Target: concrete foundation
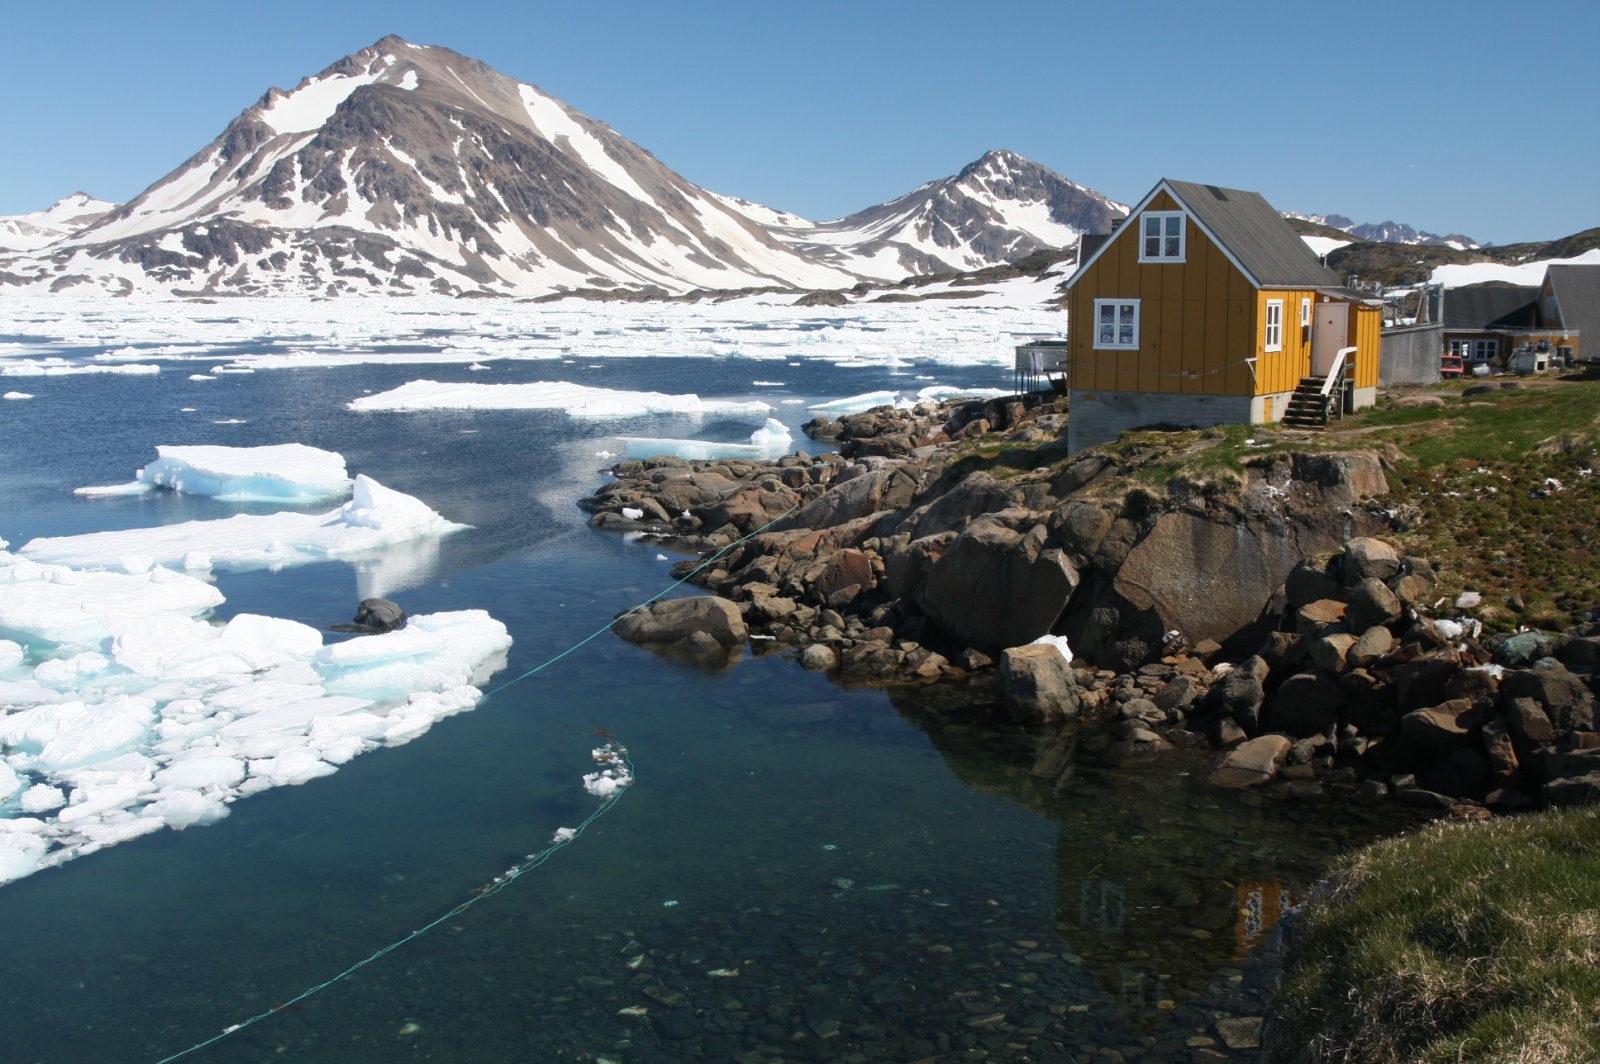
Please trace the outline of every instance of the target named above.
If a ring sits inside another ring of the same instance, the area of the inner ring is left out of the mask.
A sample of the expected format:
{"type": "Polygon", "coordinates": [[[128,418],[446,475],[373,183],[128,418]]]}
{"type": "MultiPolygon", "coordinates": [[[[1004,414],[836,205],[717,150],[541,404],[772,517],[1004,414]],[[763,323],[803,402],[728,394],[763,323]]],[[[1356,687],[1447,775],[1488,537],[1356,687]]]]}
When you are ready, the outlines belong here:
{"type": "MultiPolygon", "coordinates": [[[[1199,428],[1223,424],[1257,423],[1261,420],[1264,397],[1097,391],[1081,391],[1074,389],[1069,392],[1068,441],[1071,453],[1113,440],[1124,431],[1161,425],[1199,428]]],[[[1281,417],[1287,395],[1273,403],[1274,418],[1281,417]]]]}

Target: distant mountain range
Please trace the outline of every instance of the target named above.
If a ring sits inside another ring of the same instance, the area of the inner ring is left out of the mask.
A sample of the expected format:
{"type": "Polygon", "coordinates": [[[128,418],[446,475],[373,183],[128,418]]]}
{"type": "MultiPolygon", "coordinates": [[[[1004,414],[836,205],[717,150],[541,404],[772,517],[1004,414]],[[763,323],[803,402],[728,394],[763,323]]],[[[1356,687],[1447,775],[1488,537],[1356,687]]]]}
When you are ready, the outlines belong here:
{"type": "Polygon", "coordinates": [[[1471,250],[1483,246],[1471,238],[1460,234],[1440,235],[1418,230],[1409,225],[1392,221],[1358,224],[1346,216],[1338,214],[1322,215],[1283,212],[1286,218],[1296,219],[1344,232],[1356,240],[1381,243],[1394,243],[1425,246],[1449,247],[1458,250],[1471,250]]]}
{"type": "Polygon", "coordinates": [[[1105,231],[1127,208],[1011,152],[991,151],[956,175],[837,221],[820,223],[698,188],[620,134],[533,87],[447,49],[387,37],[284,92],[274,87],[198,153],[126,204],[112,206],[78,194],[41,213],[0,219],[0,291],[217,295],[415,293],[533,295],[588,289],[673,293],[750,288],[830,289],[1011,263],[1041,249],[1073,246],[1083,231],[1105,231]]]}

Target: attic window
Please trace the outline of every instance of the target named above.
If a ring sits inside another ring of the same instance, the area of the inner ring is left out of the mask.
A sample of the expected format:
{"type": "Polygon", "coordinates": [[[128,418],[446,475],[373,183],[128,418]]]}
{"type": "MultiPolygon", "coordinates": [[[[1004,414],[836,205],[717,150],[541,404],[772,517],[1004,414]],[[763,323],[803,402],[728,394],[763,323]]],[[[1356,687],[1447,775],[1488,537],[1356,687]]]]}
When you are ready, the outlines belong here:
{"type": "Polygon", "coordinates": [[[1154,262],[1181,263],[1185,261],[1185,238],[1184,213],[1180,211],[1168,212],[1145,211],[1141,216],[1141,241],[1139,262],[1154,262]]]}
{"type": "Polygon", "coordinates": [[[1139,300],[1098,299],[1094,301],[1095,329],[1093,347],[1098,350],[1137,350],[1139,346],[1139,300]]]}

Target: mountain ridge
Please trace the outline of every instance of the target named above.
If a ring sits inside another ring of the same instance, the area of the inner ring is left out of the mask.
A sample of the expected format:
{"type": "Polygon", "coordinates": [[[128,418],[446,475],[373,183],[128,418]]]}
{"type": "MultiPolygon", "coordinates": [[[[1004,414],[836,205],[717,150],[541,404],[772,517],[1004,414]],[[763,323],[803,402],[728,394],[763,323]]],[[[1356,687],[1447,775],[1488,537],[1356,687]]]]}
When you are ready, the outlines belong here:
{"type": "Polygon", "coordinates": [[[205,146],[137,196],[40,248],[0,255],[0,290],[217,295],[413,293],[537,295],[582,289],[736,290],[757,286],[816,290],[1001,264],[1101,227],[1123,207],[1011,152],[993,151],[955,175],[841,220],[820,223],[697,187],[606,125],[467,56],[389,36],[286,89],[271,87],[205,146]]]}

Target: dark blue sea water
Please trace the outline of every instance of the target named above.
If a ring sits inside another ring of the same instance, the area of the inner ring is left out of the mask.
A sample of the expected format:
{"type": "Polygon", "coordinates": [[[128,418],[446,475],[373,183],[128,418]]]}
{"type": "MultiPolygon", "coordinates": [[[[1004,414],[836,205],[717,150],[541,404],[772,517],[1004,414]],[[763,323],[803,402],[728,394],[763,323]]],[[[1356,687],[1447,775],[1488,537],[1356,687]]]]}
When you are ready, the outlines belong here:
{"type": "MultiPolygon", "coordinates": [[[[638,782],[579,842],[495,897],[303,1002],[185,1059],[200,1061],[739,1061],[1088,1060],[1113,1049],[1125,1060],[1187,1060],[1219,1014],[1258,1014],[1273,971],[1260,952],[1279,906],[1341,849],[1395,828],[1356,809],[1285,808],[1206,789],[1201,755],[1115,771],[1077,753],[1070,739],[1005,731],[988,719],[984,692],[844,689],[780,656],[752,656],[714,673],[663,661],[605,635],[408,745],[360,756],[331,776],[239,801],[219,824],[143,837],[0,888],[0,1063],[157,1062],[292,997],[434,918],[595,807],[580,785],[598,729],[629,747],[638,782]]],[[[605,481],[597,454],[617,434],[745,440],[756,423],[659,417],[598,424],[551,413],[350,414],[345,402],[420,377],[488,381],[548,379],[724,398],[836,398],[936,374],[941,384],[998,386],[999,371],[919,368],[899,374],[810,363],[783,369],[787,389],[751,388],[772,366],[735,359],[624,359],[601,366],[497,362],[488,374],[447,366],[283,370],[189,382],[190,363],[153,377],[69,377],[10,380],[36,397],[0,407],[0,535],[9,540],[227,515],[250,508],[176,495],[81,499],[72,487],[125,481],[164,444],[300,442],[342,452],[351,467],[475,527],[444,542],[436,560],[393,594],[412,613],[480,607],[507,624],[515,641],[502,682],[547,660],[671,583],[660,549],[589,530],[574,501],[605,481]]],[[[249,610],[323,626],[348,619],[364,587],[352,565],[218,575],[226,616],[249,610]]],[[[784,405],[778,416],[798,426],[805,407],[784,405]]]]}

